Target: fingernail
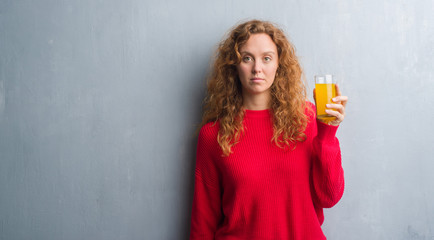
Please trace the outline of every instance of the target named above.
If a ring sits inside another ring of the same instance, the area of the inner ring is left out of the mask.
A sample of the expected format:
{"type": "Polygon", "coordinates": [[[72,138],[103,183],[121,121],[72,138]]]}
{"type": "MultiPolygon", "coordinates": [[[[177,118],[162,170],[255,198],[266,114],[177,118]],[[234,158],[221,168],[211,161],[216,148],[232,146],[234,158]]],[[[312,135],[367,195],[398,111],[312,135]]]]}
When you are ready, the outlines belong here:
{"type": "Polygon", "coordinates": [[[326,104],[326,107],[330,108],[331,107],[330,104],[326,104]]]}

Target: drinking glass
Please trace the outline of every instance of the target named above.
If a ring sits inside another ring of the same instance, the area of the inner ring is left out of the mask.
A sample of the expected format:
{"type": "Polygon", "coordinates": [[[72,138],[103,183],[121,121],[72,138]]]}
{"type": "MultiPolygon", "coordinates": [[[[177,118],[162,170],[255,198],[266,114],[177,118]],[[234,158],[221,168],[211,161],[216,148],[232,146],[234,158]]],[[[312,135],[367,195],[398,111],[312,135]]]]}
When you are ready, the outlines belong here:
{"type": "Polygon", "coordinates": [[[330,115],[325,112],[326,108],[326,104],[333,103],[332,98],[336,97],[336,79],[330,73],[325,75],[314,75],[315,80],[316,96],[316,102],[317,118],[322,120],[326,122],[332,121],[337,118],[331,115],[330,115]]]}

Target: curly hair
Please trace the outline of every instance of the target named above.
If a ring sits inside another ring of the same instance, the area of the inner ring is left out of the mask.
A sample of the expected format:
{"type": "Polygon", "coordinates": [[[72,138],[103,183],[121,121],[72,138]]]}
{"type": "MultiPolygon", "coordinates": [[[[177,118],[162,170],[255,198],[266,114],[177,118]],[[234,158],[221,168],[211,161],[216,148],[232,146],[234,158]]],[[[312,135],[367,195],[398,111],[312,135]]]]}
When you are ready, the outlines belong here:
{"type": "Polygon", "coordinates": [[[244,131],[243,120],[245,112],[243,106],[242,88],[236,68],[241,61],[241,55],[239,50],[248,40],[252,34],[264,33],[270,36],[277,47],[278,53],[278,66],[275,79],[271,87],[271,99],[270,105],[273,116],[273,136],[271,140],[278,146],[282,148],[286,146],[295,148],[296,143],[306,140],[305,130],[308,122],[306,114],[306,90],[303,72],[296,55],[294,46],[288,40],[283,31],[267,21],[251,20],[238,25],[231,30],[228,37],[220,43],[216,52],[215,59],[207,83],[207,95],[204,100],[204,111],[200,127],[210,122],[219,123],[219,129],[217,140],[222,150],[224,156],[230,155],[232,147],[239,142],[241,136],[244,131]]]}

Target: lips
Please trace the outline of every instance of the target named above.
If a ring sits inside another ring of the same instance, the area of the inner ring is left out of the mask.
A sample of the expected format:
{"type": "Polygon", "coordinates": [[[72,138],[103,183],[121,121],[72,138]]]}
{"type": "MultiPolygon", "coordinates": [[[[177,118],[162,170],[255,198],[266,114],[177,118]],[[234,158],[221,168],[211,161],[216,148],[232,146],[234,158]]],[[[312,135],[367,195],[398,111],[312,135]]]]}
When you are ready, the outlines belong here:
{"type": "Polygon", "coordinates": [[[264,79],[262,78],[251,78],[251,81],[255,82],[264,81],[264,79]]]}

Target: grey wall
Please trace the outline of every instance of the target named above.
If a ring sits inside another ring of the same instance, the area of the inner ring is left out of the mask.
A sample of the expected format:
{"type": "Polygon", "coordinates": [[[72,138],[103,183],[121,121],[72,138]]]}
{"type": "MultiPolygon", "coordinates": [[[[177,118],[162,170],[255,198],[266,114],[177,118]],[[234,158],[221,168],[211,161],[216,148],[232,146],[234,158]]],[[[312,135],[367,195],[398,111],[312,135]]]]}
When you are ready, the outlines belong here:
{"type": "Polygon", "coordinates": [[[211,55],[226,31],[239,21],[248,18],[260,18],[280,23],[295,44],[306,73],[311,93],[313,75],[317,73],[332,73],[336,75],[345,95],[350,97],[346,119],[337,133],[341,143],[346,181],[346,188],[343,198],[334,208],[326,210],[323,228],[328,239],[434,239],[434,160],[433,136],[434,74],[434,3],[430,0],[419,0],[415,5],[403,0],[327,1],[264,1],[254,0],[232,1],[134,1],[0,0],[0,239],[151,239],[188,239],[193,188],[195,141],[194,130],[200,119],[205,80],[211,55]]]}

